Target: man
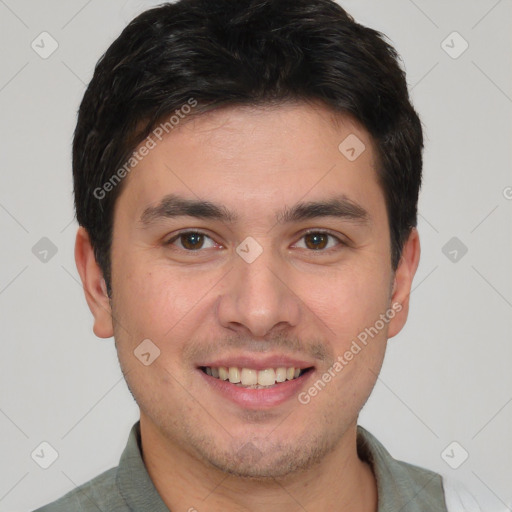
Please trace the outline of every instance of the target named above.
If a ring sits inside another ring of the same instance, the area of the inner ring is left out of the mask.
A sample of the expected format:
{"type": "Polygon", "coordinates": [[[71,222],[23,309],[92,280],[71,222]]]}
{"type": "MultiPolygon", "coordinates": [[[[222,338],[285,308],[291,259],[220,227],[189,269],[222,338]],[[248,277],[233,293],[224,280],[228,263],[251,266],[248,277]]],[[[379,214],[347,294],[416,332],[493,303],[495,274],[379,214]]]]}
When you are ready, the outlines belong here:
{"type": "Polygon", "coordinates": [[[74,192],[78,223],[75,254],[97,337],[114,337],[123,374],[140,410],[140,421],[134,425],[118,467],[107,471],[40,511],[266,511],[296,510],[372,512],[453,510],[454,500],[440,474],[394,460],[377,439],[357,424],[358,414],[371,393],[383,361],[387,340],[400,332],[407,319],[411,286],[421,253],[415,217],[421,180],[423,139],[420,121],[409,100],[405,78],[395,52],[378,32],[359,25],[332,0],[183,0],[147,11],[131,22],[100,60],[80,106],[73,147],[74,192]]]}

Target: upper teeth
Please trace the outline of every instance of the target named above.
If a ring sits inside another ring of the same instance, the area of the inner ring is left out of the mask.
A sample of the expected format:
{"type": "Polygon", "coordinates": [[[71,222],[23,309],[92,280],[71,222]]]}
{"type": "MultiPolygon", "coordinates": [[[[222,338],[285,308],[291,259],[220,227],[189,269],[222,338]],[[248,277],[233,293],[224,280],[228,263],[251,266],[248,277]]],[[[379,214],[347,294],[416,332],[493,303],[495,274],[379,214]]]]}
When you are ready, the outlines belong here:
{"type": "Polygon", "coordinates": [[[244,386],[269,386],[299,377],[301,371],[300,368],[288,367],[270,368],[262,370],[258,370],[247,368],[229,367],[206,367],[205,370],[208,375],[223,380],[228,380],[234,384],[240,384],[244,386]]]}

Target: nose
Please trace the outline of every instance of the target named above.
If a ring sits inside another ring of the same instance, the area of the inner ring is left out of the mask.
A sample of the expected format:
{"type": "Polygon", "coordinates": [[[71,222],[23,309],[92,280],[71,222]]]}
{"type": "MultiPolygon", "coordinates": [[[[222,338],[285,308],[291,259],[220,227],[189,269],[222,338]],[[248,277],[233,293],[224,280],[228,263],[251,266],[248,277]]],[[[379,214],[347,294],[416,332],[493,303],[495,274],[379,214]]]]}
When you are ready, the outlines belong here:
{"type": "Polygon", "coordinates": [[[293,279],[283,266],[279,266],[277,261],[272,261],[271,249],[265,250],[256,260],[249,263],[245,261],[240,257],[235,256],[233,270],[227,275],[221,295],[218,299],[217,312],[219,322],[224,327],[235,331],[240,334],[261,338],[266,336],[275,331],[285,330],[298,325],[301,312],[301,300],[293,290],[293,279]]]}

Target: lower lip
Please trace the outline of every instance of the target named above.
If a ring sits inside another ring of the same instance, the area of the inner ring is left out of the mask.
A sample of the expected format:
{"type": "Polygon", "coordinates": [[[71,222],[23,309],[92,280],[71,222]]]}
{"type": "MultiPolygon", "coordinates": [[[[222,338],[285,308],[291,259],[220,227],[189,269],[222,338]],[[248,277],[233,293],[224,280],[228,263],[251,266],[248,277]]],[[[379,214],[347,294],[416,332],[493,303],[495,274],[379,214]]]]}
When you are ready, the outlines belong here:
{"type": "Polygon", "coordinates": [[[255,389],[245,388],[217,378],[209,376],[198,368],[198,371],[205,380],[208,385],[212,387],[224,397],[245,408],[268,408],[280,405],[291,398],[296,397],[309,380],[315,371],[311,369],[296,379],[277,384],[273,387],[265,389],[255,389]]]}

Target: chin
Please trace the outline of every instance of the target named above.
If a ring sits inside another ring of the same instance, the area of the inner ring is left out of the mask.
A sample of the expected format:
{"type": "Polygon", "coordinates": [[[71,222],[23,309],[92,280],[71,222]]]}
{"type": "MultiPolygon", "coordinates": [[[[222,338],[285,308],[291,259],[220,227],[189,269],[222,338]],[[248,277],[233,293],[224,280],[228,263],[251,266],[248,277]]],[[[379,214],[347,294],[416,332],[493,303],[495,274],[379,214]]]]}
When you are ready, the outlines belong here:
{"type": "Polygon", "coordinates": [[[260,443],[250,441],[222,452],[217,447],[213,450],[206,450],[204,444],[199,450],[203,458],[208,464],[223,472],[240,478],[265,481],[277,478],[281,478],[309,470],[322,461],[328,453],[334,449],[336,442],[331,439],[322,439],[297,440],[292,446],[289,442],[279,444],[267,442],[260,443]]]}

